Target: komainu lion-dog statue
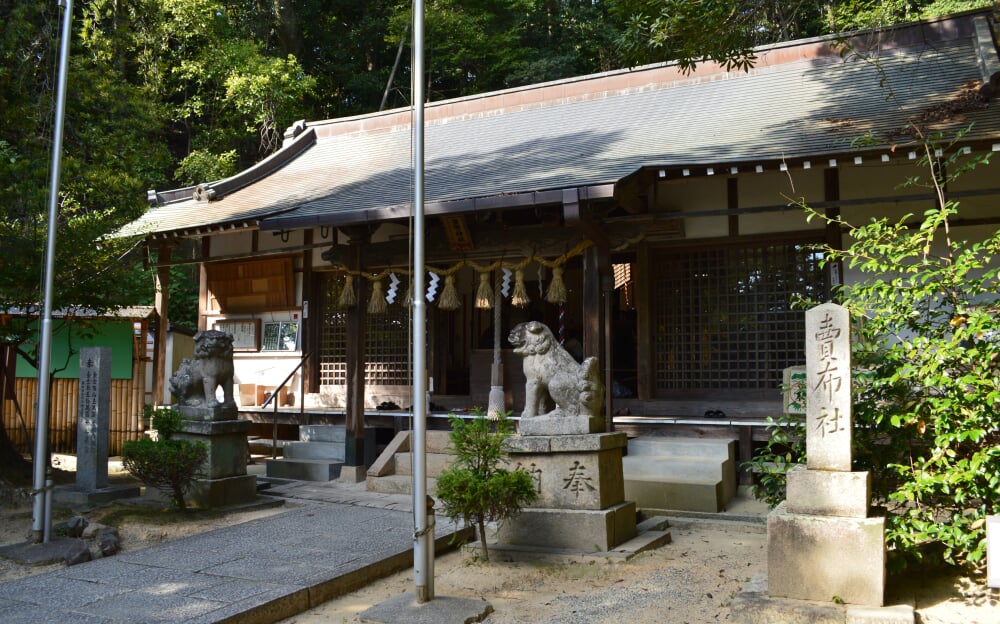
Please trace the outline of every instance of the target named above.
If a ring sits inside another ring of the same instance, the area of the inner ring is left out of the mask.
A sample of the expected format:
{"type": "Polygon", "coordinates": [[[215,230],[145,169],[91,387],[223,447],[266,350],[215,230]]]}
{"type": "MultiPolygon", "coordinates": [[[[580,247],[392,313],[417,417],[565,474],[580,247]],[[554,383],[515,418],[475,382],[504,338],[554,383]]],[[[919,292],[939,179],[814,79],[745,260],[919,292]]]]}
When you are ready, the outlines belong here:
{"type": "Polygon", "coordinates": [[[514,348],[514,352],[523,358],[523,369],[526,380],[525,405],[521,416],[522,420],[539,417],[583,417],[590,418],[599,417],[603,399],[603,385],[600,380],[597,358],[589,357],[580,364],[565,350],[545,324],[535,321],[515,325],[508,338],[514,348]],[[556,406],[546,413],[550,401],[556,406]]]}
{"type": "Polygon", "coordinates": [[[216,398],[216,390],[221,385],[223,389],[223,400],[221,405],[235,405],[234,393],[233,338],[231,334],[216,330],[198,331],[194,336],[195,346],[195,360],[183,359],[179,368],[170,378],[169,383],[171,391],[182,406],[201,407],[211,407],[219,404],[216,398]]]}

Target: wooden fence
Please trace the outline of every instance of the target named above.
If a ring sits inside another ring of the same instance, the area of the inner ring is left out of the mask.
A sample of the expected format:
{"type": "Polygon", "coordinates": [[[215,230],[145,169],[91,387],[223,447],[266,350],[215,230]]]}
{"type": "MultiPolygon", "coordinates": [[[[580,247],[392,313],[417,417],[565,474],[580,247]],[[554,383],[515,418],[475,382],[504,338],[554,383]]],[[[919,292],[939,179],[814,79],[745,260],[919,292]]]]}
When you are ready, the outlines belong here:
{"type": "MultiPolygon", "coordinates": [[[[145,362],[139,360],[134,367],[132,379],[111,379],[109,450],[110,457],[120,455],[123,444],[126,440],[138,439],[144,432],[142,415],[145,385],[145,362]]],[[[54,379],[51,387],[50,414],[50,452],[76,454],[77,419],[79,400],[79,383],[77,379],[54,379]]],[[[4,401],[2,408],[2,419],[8,435],[21,452],[34,452],[35,418],[37,403],[37,378],[16,378],[15,391],[20,411],[20,415],[13,401],[4,401]]]]}

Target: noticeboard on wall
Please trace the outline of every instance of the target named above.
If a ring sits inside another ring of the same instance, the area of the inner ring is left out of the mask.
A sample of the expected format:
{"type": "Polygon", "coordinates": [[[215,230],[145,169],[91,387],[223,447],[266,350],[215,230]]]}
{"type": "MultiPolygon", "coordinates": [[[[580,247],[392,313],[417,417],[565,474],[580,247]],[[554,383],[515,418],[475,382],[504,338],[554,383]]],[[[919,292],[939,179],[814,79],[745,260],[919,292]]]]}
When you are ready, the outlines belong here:
{"type": "Polygon", "coordinates": [[[299,350],[299,321],[272,321],[274,322],[263,322],[263,330],[261,348],[262,351],[295,351],[299,350]]]}
{"type": "Polygon", "coordinates": [[[222,320],[217,320],[214,324],[214,329],[228,333],[233,336],[233,350],[242,352],[253,351],[258,351],[260,348],[260,335],[261,321],[258,319],[226,319],[222,320]]]}

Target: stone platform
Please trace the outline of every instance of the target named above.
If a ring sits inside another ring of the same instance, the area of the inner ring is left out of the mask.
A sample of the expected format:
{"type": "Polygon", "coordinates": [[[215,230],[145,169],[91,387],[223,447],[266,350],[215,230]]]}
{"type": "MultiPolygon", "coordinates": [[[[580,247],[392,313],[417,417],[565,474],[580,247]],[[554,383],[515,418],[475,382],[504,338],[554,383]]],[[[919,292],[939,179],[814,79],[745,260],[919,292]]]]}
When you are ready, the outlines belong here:
{"type": "Polygon", "coordinates": [[[522,510],[519,515],[502,524],[496,535],[498,545],[607,552],[637,536],[637,511],[635,503],[624,499],[624,482],[622,472],[622,455],[628,439],[625,433],[598,433],[591,434],[514,436],[507,441],[511,467],[529,472],[535,482],[539,499],[522,510]]]}
{"type": "Polygon", "coordinates": [[[753,578],[733,599],[730,606],[730,615],[735,624],[915,624],[914,606],[906,604],[897,604],[878,607],[874,606],[851,605],[828,601],[818,601],[773,597],[769,595],[766,575],[762,574],[753,578]]]}

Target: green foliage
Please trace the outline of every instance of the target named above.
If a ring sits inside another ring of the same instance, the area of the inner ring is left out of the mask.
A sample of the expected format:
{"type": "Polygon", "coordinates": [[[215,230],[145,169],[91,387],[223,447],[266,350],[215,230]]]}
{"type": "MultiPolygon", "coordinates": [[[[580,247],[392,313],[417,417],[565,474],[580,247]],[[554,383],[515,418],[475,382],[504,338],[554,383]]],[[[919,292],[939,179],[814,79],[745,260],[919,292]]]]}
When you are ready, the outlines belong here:
{"type": "Polygon", "coordinates": [[[444,514],[454,519],[461,518],[467,525],[476,524],[479,534],[483,560],[489,560],[485,529],[486,522],[500,522],[519,513],[522,507],[538,498],[535,484],[529,473],[519,470],[509,471],[501,466],[505,461],[504,442],[513,432],[513,425],[506,415],[494,421],[486,419],[481,410],[476,410],[474,418],[467,421],[454,415],[449,417],[451,427],[450,438],[457,460],[437,478],[437,495],[443,504],[444,514]]]}
{"type": "Polygon", "coordinates": [[[144,420],[150,422],[152,427],[157,433],[157,437],[161,439],[171,439],[174,433],[182,430],[183,419],[179,411],[173,408],[167,407],[156,407],[148,404],[143,407],[143,416],[144,420]]]}
{"type": "MultiPolygon", "coordinates": [[[[853,350],[854,436],[854,468],[871,472],[873,499],[887,516],[887,540],[891,564],[898,569],[935,553],[934,560],[963,567],[970,572],[982,572],[985,555],[985,518],[1000,507],[1000,423],[995,416],[1000,408],[1000,305],[997,261],[1000,250],[1000,231],[966,241],[955,234],[959,203],[946,199],[943,186],[965,172],[987,163],[990,155],[968,156],[953,142],[943,143],[940,136],[926,138],[921,165],[930,175],[911,177],[903,185],[923,185],[935,192],[938,207],[895,220],[880,217],[860,226],[807,209],[810,218],[827,219],[846,231],[852,243],[845,251],[823,246],[824,262],[841,262],[863,276],[836,293],[855,321],[853,350]]],[[[760,489],[771,504],[779,497],[782,462],[795,459],[775,450],[785,438],[761,451],[752,464],[772,464],[779,468],[760,489]]]]}
{"type": "Polygon", "coordinates": [[[207,446],[200,442],[173,439],[173,434],[181,430],[183,419],[177,410],[170,408],[151,408],[147,406],[144,411],[144,415],[151,418],[153,427],[157,430],[157,439],[143,438],[127,441],[123,444],[122,457],[123,465],[126,470],[145,484],[159,489],[171,495],[173,503],[182,510],[186,509],[185,495],[198,477],[208,454],[207,446]]]}
{"type": "Polygon", "coordinates": [[[751,488],[754,497],[765,502],[773,508],[786,499],[786,474],[789,469],[805,460],[805,431],[803,418],[787,415],[781,419],[776,420],[769,417],[767,428],[769,439],[765,446],[758,450],[750,461],[744,463],[742,468],[750,470],[754,477],[754,482],[751,488]]]}
{"type": "Polygon", "coordinates": [[[632,65],[675,60],[681,68],[690,71],[700,62],[714,61],[731,70],[747,70],[754,64],[753,47],[761,45],[852,30],[883,27],[988,6],[992,0],[838,0],[826,2],[790,2],[779,0],[616,0],[609,3],[612,14],[622,20],[624,26],[620,33],[620,46],[627,62],[632,65]]]}
{"type": "Polygon", "coordinates": [[[175,172],[175,177],[181,184],[191,186],[204,182],[220,180],[232,176],[238,172],[238,155],[236,150],[229,150],[220,154],[216,154],[204,149],[195,149],[182,159],[179,166],[175,172]]]}

